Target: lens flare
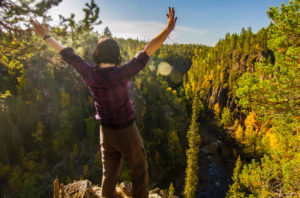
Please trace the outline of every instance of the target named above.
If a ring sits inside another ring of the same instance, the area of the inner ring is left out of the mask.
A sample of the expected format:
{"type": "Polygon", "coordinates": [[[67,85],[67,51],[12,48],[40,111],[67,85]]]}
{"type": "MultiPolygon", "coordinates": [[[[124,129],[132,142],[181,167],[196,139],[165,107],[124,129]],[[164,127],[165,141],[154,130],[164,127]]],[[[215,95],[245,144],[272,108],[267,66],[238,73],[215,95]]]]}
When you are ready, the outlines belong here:
{"type": "Polygon", "coordinates": [[[170,64],[166,62],[161,62],[158,66],[158,74],[159,72],[162,76],[163,75],[167,76],[171,74],[172,70],[172,68],[170,64]]]}

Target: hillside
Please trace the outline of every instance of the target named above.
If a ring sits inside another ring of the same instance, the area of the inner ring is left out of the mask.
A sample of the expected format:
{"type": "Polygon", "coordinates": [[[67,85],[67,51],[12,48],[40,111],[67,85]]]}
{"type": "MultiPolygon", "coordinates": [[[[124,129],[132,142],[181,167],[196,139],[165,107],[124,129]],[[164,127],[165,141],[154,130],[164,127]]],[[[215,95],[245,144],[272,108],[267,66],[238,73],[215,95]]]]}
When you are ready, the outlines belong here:
{"type": "MultiPolygon", "coordinates": [[[[299,121],[300,105],[300,61],[299,0],[294,0],[280,8],[270,8],[268,15],[272,22],[269,26],[254,33],[251,28],[243,28],[239,34],[227,34],[213,47],[191,44],[172,44],[164,45],[152,56],[148,64],[131,82],[131,99],[137,115],[136,122],[143,138],[147,154],[149,167],[149,189],[164,189],[165,194],[173,186],[174,195],[190,197],[299,197],[300,151],[299,121]]],[[[53,197],[53,182],[57,177],[61,183],[72,184],[73,180],[89,180],[94,185],[100,187],[102,170],[99,146],[99,124],[94,118],[94,100],[74,68],[62,61],[61,57],[47,47],[45,43],[28,31],[21,31],[18,26],[25,12],[34,13],[42,17],[42,13],[32,10],[19,11],[17,7],[12,7],[15,17],[16,26],[1,26],[0,36],[0,196],[11,197],[53,197]]],[[[89,6],[92,20],[82,19],[78,24],[86,23],[88,28],[83,31],[82,26],[70,26],[75,23],[74,18],[60,19],[63,25],[55,24],[51,33],[65,45],[73,48],[75,52],[88,62],[93,63],[92,54],[99,37],[104,36],[92,29],[98,19],[95,7],[89,6]]],[[[138,51],[142,50],[146,43],[138,40],[115,38],[121,49],[122,63],[129,61],[138,51]]],[[[130,171],[125,163],[118,182],[130,181],[130,171]]],[[[46,11],[52,4],[44,7],[46,11]]]]}

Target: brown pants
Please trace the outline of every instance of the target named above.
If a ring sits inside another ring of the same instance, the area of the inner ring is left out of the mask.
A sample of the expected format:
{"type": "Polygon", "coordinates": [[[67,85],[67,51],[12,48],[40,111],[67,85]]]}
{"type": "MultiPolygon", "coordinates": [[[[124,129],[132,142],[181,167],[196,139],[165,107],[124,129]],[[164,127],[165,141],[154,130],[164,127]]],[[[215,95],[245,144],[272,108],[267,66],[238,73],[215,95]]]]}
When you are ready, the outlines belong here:
{"type": "Polygon", "coordinates": [[[142,140],[138,129],[135,123],[127,128],[121,129],[112,129],[106,128],[100,125],[100,141],[102,158],[103,172],[102,178],[101,197],[109,198],[115,196],[115,188],[122,164],[122,157],[131,169],[132,187],[133,185],[132,194],[133,198],[148,198],[148,192],[147,188],[148,182],[148,170],[147,159],[142,140]]]}

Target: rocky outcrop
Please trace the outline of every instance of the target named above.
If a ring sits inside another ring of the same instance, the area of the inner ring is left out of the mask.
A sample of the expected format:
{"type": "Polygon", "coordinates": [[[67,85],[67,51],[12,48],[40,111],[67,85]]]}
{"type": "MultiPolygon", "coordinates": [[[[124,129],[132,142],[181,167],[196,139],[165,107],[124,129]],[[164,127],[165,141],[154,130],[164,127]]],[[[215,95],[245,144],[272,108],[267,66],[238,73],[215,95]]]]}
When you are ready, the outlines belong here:
{"type": "Polygon", "coordinates": [[[65,186],[63,184],[59,184],[58,180],[56,179],[54,182],[54,198],[96,198],[100,197],[100,188],[96,186],[92,186],[92,182],[88,180],[75,181],[72,183],[65,186]]]}
{"type": "MultiPolygon", "coordinates": [[[[57,178],[54,182],[54,198],[100,198],[100,187],[95,185],[93,185],[91,181],[87,180],[74,181],[73,183],[67,185],[61,184],[59,182],[57,178]]],[[[126,181],[119,184],[116,186],[116,190],[117,198],[130,198],[132,195],[132,183],[130,182],[126,181]]],[[[158,188],[156,188],[150,191],[149,192],[149,198],[179,198],[176,196],[168,196],[168,194],[166,190],[162,190],[158,188]]]]}
{"type": "Polygon", "coordinates": [[[210,88],[209,93],[208,91],[207,101],[206,103],[209,109],[214,109],[214,105],[218,102],[221,108],[221,109],[226,105],[227,101],[228,87],[224,87],[224,84],[222,83],[217,87],[215,86],[210,88]]]}
{"type": "MultiPolygon", "coordinates": [[[[245,72],[249,72],[253,73],[255,69],[255,65],[257,62],[261,62],[266,59],[268,63],[274,64],[275,61],[274,52],[268,49],[266,49],[261,51],[248,53],[244,52],[240,50],[235,50],[230,54],[231,62],[230,60],[231,65],[227,65],[223,70],[222,68],[223,74],[223,79],[221,83],[211,85],[207,93],[206,98],[204,102],[205,106],[210,110],[213,111],[215,104],[218,103],[221,110],[226,106],[230,108],[232,113],[234,111],[236,117],[240,116],[241,119],[240,109],[235,110],[236,106],[234,101],[235,97],[233,93],[232,87],[233,86],[229,87],[229,83],[230,75],[232,75],[232,69],[234,72],[234,77],[231,78],[231,84],[233,79],[237,79],[242,76],[245,72]]],[[[233,81],[236,83],[236,80],[233,81]]],[[[217,70],[217,68],[214,69],[217,70]]]]}

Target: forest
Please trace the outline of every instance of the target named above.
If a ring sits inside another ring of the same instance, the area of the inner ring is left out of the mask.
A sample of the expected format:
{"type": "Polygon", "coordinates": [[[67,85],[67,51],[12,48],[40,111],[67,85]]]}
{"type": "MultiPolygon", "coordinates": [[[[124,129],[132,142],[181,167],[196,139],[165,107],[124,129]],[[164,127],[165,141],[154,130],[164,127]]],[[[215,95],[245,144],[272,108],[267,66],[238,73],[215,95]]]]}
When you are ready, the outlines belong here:
{"type": "MultiPolygon", "coordinates": [[[[203,155],[201,147],[205,145],[203,126],[210,121],[214,121],[220,137],[235,149],[226,156],[234,161],[232,173],[226,191],[226,197],[300,197],[300,191],[300,22],[300,0],[291,0],[287,5],[282,3],[280,8],[271,7],[267,13],[271,21],[270,25],[253,34],[251,27],[242,29],[240,33],[226,34],[214,47],[196,44],[165,44],[152,56],[148,64],[131,82],[131,98],[137,115],[136,122],[143,138],[148,158],[149,174],[149,189],[157,187],[169,190],[169,194],[176,195],[190,198],[199,197],[202,179],[198,173],[203,171],[200,159],[203,155]]],[[[34,4],[24,1],[2,0],[0,4],[0,179],[0,197],[53,197],[53,181],[57,178],[66,185],[74,180],[88,179],[95,184],[101,185],[102,168],[99,141],[99,122],[94,119],[94,99],[74,68],[64,62],[58,54],[30,31],[28,21],[30,17],[36,16],[46,23],[52,20],[51,16],[44,15],[46,11],[59,4],[62,0],[34,0],[34,4]]],[[[136,53],[144,48],[146,42],[133,39],[116,38],[107,26],[101,34],[94,29],[103,22],[99,18],[100,7],[92,0],[83,7],[84,16],[81,20],[75,21],[75,14],[60,17],[59,23],[52,27],[51,35],[64,44],[73,48],[77,54],[89,63],[93,63],[92,54],[99,38],[106,36],[116,39],[121,49],[122,63],[129,61],[136,53]]],[[[125,163],[118,182],[130,180],[130,171],[125,163]]]]}

